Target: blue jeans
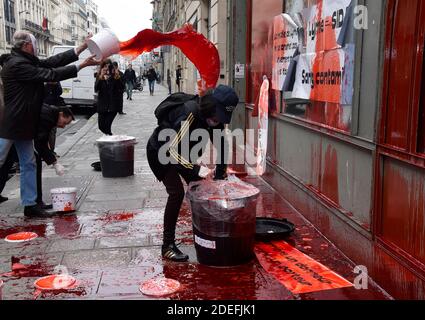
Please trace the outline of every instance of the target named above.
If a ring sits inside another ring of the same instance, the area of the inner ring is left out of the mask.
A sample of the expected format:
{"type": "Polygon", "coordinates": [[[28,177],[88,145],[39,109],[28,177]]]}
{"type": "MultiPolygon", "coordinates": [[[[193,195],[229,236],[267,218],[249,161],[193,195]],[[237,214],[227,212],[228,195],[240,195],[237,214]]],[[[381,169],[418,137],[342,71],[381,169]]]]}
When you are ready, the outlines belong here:
{"type": "Polygon", "coordinates": [[[37,172],[36,161],[34,153],[34,144],[32,140],[9,140],[0,138],[0,166],[3,166],[6,161],[7,157],[12,146],[14,145],[17,152],[20,164],[21,193],[22,205],[26,207],[36,205],[37,195],[37,172]]]}
{"type": "Polygon", "coordinates": [[[134,86],[133,82],[127,82],[126,85],[127,95],[127,99],[132,99],[132,97],[134,86]]]}
{"type": "Polygon", "coordinates": [[[151,81],[149,81],[149,89],[151,94],[155,93],[154,92],[155,84],[155,80],[151,81]]]}

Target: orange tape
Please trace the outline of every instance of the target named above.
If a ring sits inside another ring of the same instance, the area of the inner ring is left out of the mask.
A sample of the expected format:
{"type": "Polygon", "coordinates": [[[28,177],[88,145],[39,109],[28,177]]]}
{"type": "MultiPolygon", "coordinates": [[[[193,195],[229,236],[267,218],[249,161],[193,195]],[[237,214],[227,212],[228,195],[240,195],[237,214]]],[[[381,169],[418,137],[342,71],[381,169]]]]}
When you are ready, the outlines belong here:
{"type": "Polygon", "coordinates": [[[285,242],[274,242],[270,244],[258,243],[255,248],[255,252],[258,259],[263,268],[285,286],[289,290],[295,294],[300,294],[351,287],[354,285],[325,266],[299,251],[285,242]]]}

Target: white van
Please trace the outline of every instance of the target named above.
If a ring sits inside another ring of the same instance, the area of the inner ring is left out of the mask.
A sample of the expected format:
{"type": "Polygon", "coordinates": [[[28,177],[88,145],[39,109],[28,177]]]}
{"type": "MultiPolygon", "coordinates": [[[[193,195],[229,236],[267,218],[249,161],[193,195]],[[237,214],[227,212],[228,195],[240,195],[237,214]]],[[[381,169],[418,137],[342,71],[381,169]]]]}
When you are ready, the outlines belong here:
{"type": "MultiPolygon", "coordinates": [[[[66,104],[74,106],[89,107],[94,108],[96,103],[97,98],[94,90],[95,82],[95,74],[98,69],[94,66],[85,68],[78,73],[78,77],[60,82],[63,89],[62,99],[63,97],[66,104]]],[[[76,48],[72,46],[54,46],[52,50],[52,56],[57,54],[76,48]]],[[[92,55],[87,49],[80,56],[80,60],[73,64],[78,64],[86,59],[92,55]]]]}

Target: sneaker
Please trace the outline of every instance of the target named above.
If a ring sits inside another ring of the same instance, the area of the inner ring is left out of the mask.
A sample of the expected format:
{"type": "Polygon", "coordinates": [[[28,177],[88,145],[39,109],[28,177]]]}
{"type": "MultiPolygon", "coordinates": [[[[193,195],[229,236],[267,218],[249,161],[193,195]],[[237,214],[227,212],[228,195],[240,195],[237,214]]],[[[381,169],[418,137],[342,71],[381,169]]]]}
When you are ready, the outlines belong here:
{"type": "Polygon", "coordinates": [[[0,203],[1,203],[5,202],[9,200],[7,197],[4,197],[0,195],[0,203]]]}
{"type": "Polygon", "coordinates": [[[53,214],[49,213],[46,212],[41,206],[41,205],[36,204],[38,205],[33,206],[29,206],[25,207],[24,213],[25,217],[32,218],[49,218],[53,216],[53,214]]]}
{"type": "Polygon", "coordinates": [[[181,252],[173,242],[172,244],[168,245],[163,245],[162,248],[162,257],[169,260],[176,262],[185,262],[189,260],[189,256],[181,252]]]}

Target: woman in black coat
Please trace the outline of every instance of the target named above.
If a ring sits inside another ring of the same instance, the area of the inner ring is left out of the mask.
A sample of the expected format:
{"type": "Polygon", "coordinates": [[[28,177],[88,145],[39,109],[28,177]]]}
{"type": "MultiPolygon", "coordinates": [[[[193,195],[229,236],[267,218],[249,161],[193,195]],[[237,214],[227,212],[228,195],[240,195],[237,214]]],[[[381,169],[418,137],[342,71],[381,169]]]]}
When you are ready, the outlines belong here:
{"type": "Polygon", "coordinates": [[[112,124],[120,109],[120,98],[124,89],[123,81],[121,79],[121,75],[113,66],[112,61],[108,59],[102,62],[98,76],[95,85],[95,91],[98,95],[97,107],[98,117],[98,125],[100,130],[106,135],[113,135],[111,130],[112,124]]]}

